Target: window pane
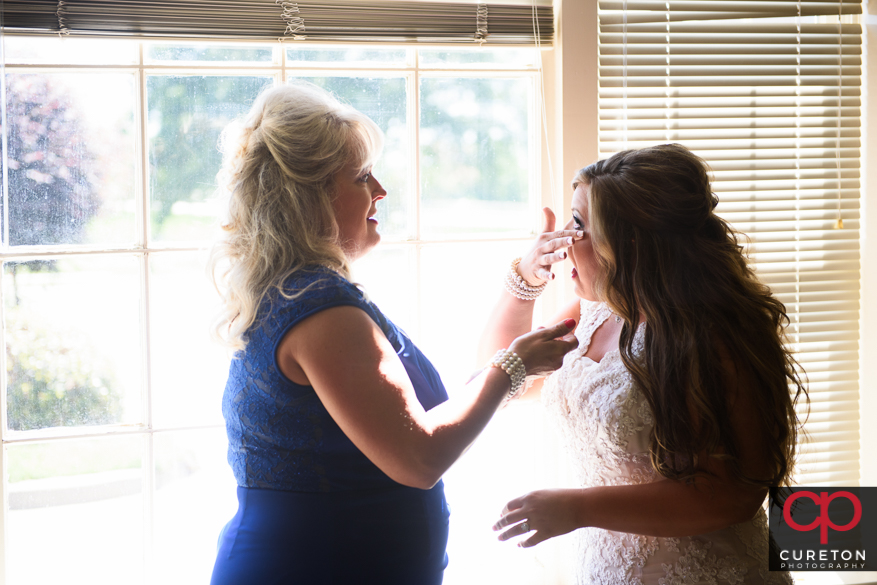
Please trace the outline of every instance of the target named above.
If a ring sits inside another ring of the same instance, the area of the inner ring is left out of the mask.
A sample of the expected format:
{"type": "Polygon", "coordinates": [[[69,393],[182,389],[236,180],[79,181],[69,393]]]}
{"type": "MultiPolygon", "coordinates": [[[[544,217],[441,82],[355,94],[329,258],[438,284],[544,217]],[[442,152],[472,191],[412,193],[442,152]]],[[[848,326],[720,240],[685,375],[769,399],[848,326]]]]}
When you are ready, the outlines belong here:
{"type": "Polygon", "coordinates": [[[74,64],[78,65],[95,64],[102,65],[106,64],[117,65],[137,64],[139,60],[139,44],[132,40],[89,39],[65,37],[27,37],[7,35],[4,38],[4,54],[6,63],[21,64],[74,64]]]}
{"type": "Polygon", "coordinates": [[[390,49],[344,48],[332,49],[313,47],[314,48],[303,47],[299,48],[287,48],[287,65],[343,67],[358,66],[403,67],[413,62],[413,50],[404,48],[390,49]]]}
{"type": "Polygon", "coordinates": [[[216,175],[221,166],[221,155],[217,147],[220,133],[229,122],[246,113],[261,90],[273,83],[272,77],[192,76],[148,76],[147,81],[149,142],[151,221],[152,237],[159,241],[211,239],[221,214],[216,198],[216,175]]]}
{"type": "Polygon", "coordinates": [[[357,260],[353,266],[353,281],[362,284],[367,295],[381,310],[387,317],[410,335],[416,336],[417,326],[416,266],[414,247],[409,245],[381,245],[363,257],[357,260]]]}
{"type": "Polygon", "coordinates": [[[537,66],[539,55],[535,49],[514,49],[502,48],[504,49],[482,47],[477,49],[419,49],[419,66],[426,68],[528,68],[537,66]]]}
{"type": "Polygon", "coordinates": [[[135,82],[133,74],[98,74],[7,74],[8,165],[9,197],[9,241],[10,245],[93,244],[131,244],[136,241],[134,214],[136,133],[133,118],[135,82]]]}
{"type": "Polygon", "coordinates": [[[473,78],[421,78],[420,138],[422,200],[421,215],[421,232],[427,238],[501,237],[527,234],[532,221],[528,212],[534,208],[530,186],[535,157],[531,138],[533,85],[531,79],[473,78]]]}
{"type": "Polygon", "coordinates": [[[478,341],[487,319],[503,287],[504,276],[511,261],[529,247],[530,242],[517,242],[511,241],[423,246],[421,253],[420,285],[422,334],[415,340],[438,369],[451,394],[459,390],[475,371],[483,367],[476,359],[478,341]],[[464,270],[466,287],[448,288],[449,279],[455,282],[464,270]],[[477,259],[478,270],[465,270],[466,259],[477,259]]]}
{"type": "Polygon", "coordinates": [[[147,63],[153,63],[172,62],[176,64],[183,62],[199,62],[205,64],[231,65],[237,63],[257,63],[270,64],[274,63],[274,48],[270,46],[227,45],[205,44],[145,44],[144,49],[144,58],[147,63]]]}
{"type": "Polygon", "coordinates": [[[409,216],[414,207],[412,203],[409,134],[407,119],[407,80],[402,77],[303,77],[300,78],[327,89],[340,99],[370,117],[385,134],[385,142],[382,156],[374,167],[374,174],[388,193],[387,197],[377,204],[380,232],[385,239],[403,239],[414,235],[414,218],[409,216]]]}
{"type": "Polygon", "coordinates": [[[221,400],[228,372],[229,356],[226,350],[210,337],[209,328],[219,309],[217,294],[205,273],[206,254],[168,252],[151,254],[149,259],[150,273],[151,363],[152,367],[153,421],[157,427],[221,423],[221,400]]]}
{"type": "Polygon", "coordinates": [[[496,533],[489,528],[500,518],[500,512],[508,501],[535,490],[557,487],[557,481],[549,472],[561,447],[552,443],[551,421],[545,421],[538,401],[512,404],[497,414],[471,447],[444,476],[447,499],[452,511],[448,547],[449,564],[445,572],[444,584],[473,585],[485,583],[507,583],[517,585],[540,585],[569,582],[557,577],[565,574],[565,559],[577,558],[573,539],[561,537],[545,542],[534,548],[524,549],[515,546],[515,541],[499,542],[496,533]],[[568,553],[558,555],[558,549],[568,553]]]}
{"type": "Polygon", "coordinates": [[[7,550],[6,554],[8,585],[19,585],[59,583],[81,583],[115,585],[122,581],[135,583],[143,570],[143,513],[141,464],[142,436],[128,436],[7,446],[6,454],[9,468],[9,501],[7,550]]]}
{"type": "MultiPolygon", "coordinates": [[[[538,409],[515,404],[499,413],[469,451],[445,474],[448,501],[452,511],[448,549],[450,561],[444,582],[467,584],[509,581],[529,585],[554,582],[548,577],[554,568],[552,564],[535,560],[538,554],[544,554],[551,547],[522,550],[507,542],[501,544],[490,529],[506,502],[531,490],[547,487],[540,462],[546,459],[541,440],[541,417],[538,409]]],[[[492,308],[503,289],[503,278],[511,260],[529,247],[530,241],[424,246],[421,253],[422,333],[415,341],[438,369],[452,397],[465,392],[464,385],[473,373],[485,366],[476,356],[479,338],[492,308]],[[460,258],[477,258],[479,270],[467,272],[465,290],[448,289],[448,275],[460,274],[460,258]]]]}
{"type": "Polygon", "coordinates": [[[129,256],[83,256],[4,263],[3,290],[6,330],[8,427],[13,430],[20,430],[101,424],[139,422],[141,409],[141,379],[139,282],[137,258],[129,256]]]}
{"type": "Polygon", "coordinates": [[[206,430],[156,433],[154,439],[156,478],[154,537],[155,565],[152,583],[169,584],[191,584],[208,583],[216,556],[216,544],[221,530],[237,511],[236,483],[226,459],[227,441],[224,428],[206,430]]]}

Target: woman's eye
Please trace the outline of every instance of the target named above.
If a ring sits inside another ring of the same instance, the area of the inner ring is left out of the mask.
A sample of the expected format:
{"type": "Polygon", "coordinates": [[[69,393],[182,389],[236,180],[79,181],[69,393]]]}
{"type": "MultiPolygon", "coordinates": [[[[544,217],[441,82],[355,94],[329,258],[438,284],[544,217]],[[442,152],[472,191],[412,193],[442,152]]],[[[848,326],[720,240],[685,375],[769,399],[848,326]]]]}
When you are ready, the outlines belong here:
{"type": "Polygon", "coordinates": [[[581,229],[584,227],[583,226],[580,220],[574,216],[573,218],[574,226],[577,229],[581,229]]]}
{"type": "Polygon", "coordinates": [[[368,182],[368,181],[371,177],[372,176],[370,172],[369,173],[365,173],[365,174],[361,176],[359,180],[362,182],[368,182]]]}

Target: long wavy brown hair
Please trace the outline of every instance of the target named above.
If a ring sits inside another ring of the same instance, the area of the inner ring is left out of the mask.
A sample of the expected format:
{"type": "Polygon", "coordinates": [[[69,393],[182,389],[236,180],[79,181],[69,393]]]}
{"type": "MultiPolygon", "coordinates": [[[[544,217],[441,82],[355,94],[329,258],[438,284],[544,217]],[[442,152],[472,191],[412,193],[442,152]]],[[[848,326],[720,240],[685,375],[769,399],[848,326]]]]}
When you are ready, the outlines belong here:
{"type": "Polygon", "coordinates": [[[591,231],[600,269],[595,282],[595,294],[625,319],[619,340],[621,358],[648,400],[655,419],[650,448],[652,464],[659,474],[670,479],[690,479],[698,474],[697,453],[702,452],[725,459],[733,474],[747,483],[765,487],[788,484],[793,469],[800,423],[794,408],[799,399],[808,400],[804,374],[786,345],[784,332],[789,322],[784,305],[759,281],[744,256],[740,234],[714,212],[718,199],[711,189],[708,164],[681,145],[669,144],[618,153],[580,170],[572,185],[588,184],[591,231]],[[721,362],[723,353],[756,384],[758,407],[753,415],[765,433],[764,448],[771,466],[771,477],[751,477],[742,471],[730,422],[727,383],[721,362]],[[633,354],[635,326],[643,315],[646,321],[644,354],[638,357],[633,354]]]}

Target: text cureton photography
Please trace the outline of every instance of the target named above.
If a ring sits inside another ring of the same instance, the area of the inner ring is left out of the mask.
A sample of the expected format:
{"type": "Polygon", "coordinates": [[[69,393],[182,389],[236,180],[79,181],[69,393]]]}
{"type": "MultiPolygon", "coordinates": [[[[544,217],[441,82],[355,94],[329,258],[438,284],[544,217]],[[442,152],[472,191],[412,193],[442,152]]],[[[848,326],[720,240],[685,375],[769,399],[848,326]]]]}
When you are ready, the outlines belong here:
{"type": "Polygon", "coordinates": [[[791,488],[771,488],[769,518],[770,538],[770,571],[873,571],[877,565],[877,487],[802,487],[791,488]]]}

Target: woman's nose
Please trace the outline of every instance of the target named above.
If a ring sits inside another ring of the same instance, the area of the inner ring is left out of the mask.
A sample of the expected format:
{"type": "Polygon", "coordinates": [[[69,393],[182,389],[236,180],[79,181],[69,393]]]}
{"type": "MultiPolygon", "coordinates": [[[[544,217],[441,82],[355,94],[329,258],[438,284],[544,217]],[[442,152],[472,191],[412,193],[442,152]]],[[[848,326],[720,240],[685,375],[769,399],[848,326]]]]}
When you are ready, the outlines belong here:
{"type": "Polygon", "coordinates": [[[386,190],[382,186],[378,180],[372,176],[372,181],[374,182],[372,190],[372,200],[379,200],[385,198],[387,194],[386,190]]]}

